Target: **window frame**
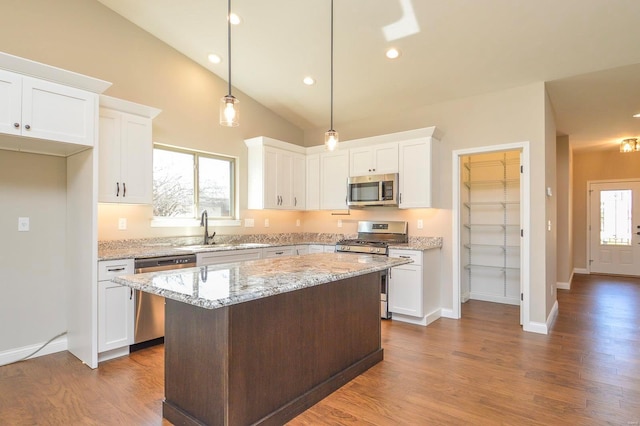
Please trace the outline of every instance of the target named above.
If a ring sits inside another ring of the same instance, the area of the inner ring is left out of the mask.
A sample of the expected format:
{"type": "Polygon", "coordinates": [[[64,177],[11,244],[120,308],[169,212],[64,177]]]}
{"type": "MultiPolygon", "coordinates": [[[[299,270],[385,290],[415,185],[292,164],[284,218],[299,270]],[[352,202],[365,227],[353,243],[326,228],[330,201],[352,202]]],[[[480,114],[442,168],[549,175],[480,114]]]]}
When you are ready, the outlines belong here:
{"type": "MultiPolygon", "coordinates": [[[[239,182],[239,161],[238,157],[177,146],[154,142],[153,146],[153,150],[157,149],[184,154],[193,156],[194,201],[196,216],[188,218],[182,217],[173,217],[153,216],[151,222],[151,227],[175,227],[200,226],[200,219],[197,213],[200,211],[199,202],[199,157],[226,161],[230,163],[231,170],[230,175],[232,178],[230,184],[230,205],[231,213],[229,216],[217,217],[208,217],[208,224],[215,226],[240,226],[241,222],[239,219],[239,198],[238,194],[239,182]]],[[[153,203],[152,205],[152,215],[153,213],[153,203]]]]}

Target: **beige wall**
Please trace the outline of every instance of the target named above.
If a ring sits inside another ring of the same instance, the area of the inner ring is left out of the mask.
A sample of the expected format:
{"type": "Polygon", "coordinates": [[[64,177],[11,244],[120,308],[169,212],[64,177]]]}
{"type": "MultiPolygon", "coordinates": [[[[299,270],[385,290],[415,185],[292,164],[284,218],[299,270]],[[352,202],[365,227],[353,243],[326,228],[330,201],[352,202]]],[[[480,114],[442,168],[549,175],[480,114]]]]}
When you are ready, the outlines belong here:
{"type": "Polygon", "coordinates": [[[64,158],[0,150],[0,294],[0,351],[46,341],[67,329],[66,314],[62,307],[66,306],[65,266],[66,218],[66,162],[64,158]],[[30,232],[17,232],[18,217],[30,217],[30,232]]]}
{"type": "Polygon", "coordinates": [[[557,221],[557,279],[558,285],[565,287],[569,287],[573,269],[572,212],[572,199],[573,195],[572,186],[572,153],[570,149],[568,136],[559,136],[557,139],[556,151],[557,155],[557,185],[556,192],[558,212],[557,221]]]}
{"type": "MultiPolygon", "coordinates": [[[[452,152],[456,150],[520,142],[529,142],[532,168],[531,173],[531,192],[529,201],[531,208],[531,244],[532,250],[530,278],[532,293],[530,304],[531,320],[543,324],[550,308],[547,304],[547,238],[546,227],[547,205],[545,197],[545,187],[549,185],[555,186],[554,182],[547,183],[547,179],[555,179],[555,173],[547,177],[546,168],[547,132],[545,132],[545,106],[547,101],[543,82],[530,85],[423,107],[408,111],[400,111],[396,117],[381,116],[346,124],[338,124],[334,127],[339,131],[342,140],[346,140],[436,125],[443,133],[440,150],[440,169],[439,182],[442,193],[441,202],[442,209],[429,220],[428,229],[436,235],[444,237],[442,269],[442,304],[445,309],[452,309],[453,302],[452,261],[452,152]]],[[[319,128],[305,132],[305,142],[308,147],[321,143],[325,129],[319,128]]],[[[309,222],[308,227],[313,233],[317,226],[309,222]]],[[[552,248],[551,257],[555,256],[555,244],[552,248]]],[[[555,268],[552,283],[555,283],[555,268]]]]}
{"type": "Polygon", "coordinates": [[[611,179],[640,179],[640,153],[620,153],[618,149],[603,151],[582,151],[574,152],[573,159],[573,199],[574,203],[573,214],[573,262],[576,269],[581,271],[587,268],[586,256],[587,250],[587,182],[611,179]]]}
{"type": "MultiPolygon", "coordinates": [[[[93,0],[61,0],[54,2],[43,0],[4,0],[3,7],[12,12],[0,16],[0,50],[114,82],[106,94],[159,108],[163,111],[154,122],[154,137],[156,141],[238,156],[240,164],[240,196],[241,218],[256,217],[256,228],[226,228],[223,232],[277,232],[281,230],[296,231],[295,220],[300,213],[259,212],[246,210],[246,150],[242,140],[261,135],[307,146],[320,145],[325,128],[302,132],[241,93],[235,93],[242,101],[242,125],[235,129],[220,128],[217,123],[217,102],[226,92],[226,83],[93,0]],[[270,217],[271,228],[259,227],[265,217],[270,217]]],[[[532,168],[530,201],[532,222],[531,239],[532,256],[530,277],[532,289],[530,307],[531,321],[544,322],[548,311],[546,298],[548,257],[555,255],[548,246],[545,232],[548,209],[544,193],[546,186],[553,185],[546,170],[548,143],[545,112],[546,95],[543,82],[400,112],[396,117],[373,117],[352,123],[336,125],[342,140],[352,139],[436,125],[444,134],[439,160],[442,210],[409,212],[373,211],[354,213],[353,217],[408,217],[412,224],[418,216],[424,216],[425,226],[424,234],[444,237],[442,268],[443,307],[452,309],[452,220],[451,216],[452,154],[454,150],[519,142],[529,142],[532,168]]],[[[199,228],[163,229],[149,227],[150,207],[100,206],[100,238],[104,239],[162,235],[195,235],[200,233],[199,228]],[[129,218],[129,231],[116,231],[113,226],[122,215],[129,218]]],[[[303,230],[311,232],[332,228],[332,217],[325,213],[302,213],[303,230]]],[[[346,220],[344,229],[355,226],[346,220]]]]}
{"type": "MultiPolygon", "coordinates": [[[[557,237],[558,231],[557,208],[558,193],[556,179],[556,130],[554,112],[549,98],[545,91],[544,107],[545,119],[545,192],[543,192],[546,199],[545,208],[545,214],[547,226],[545,234],[545,265],[546,277],[544,291],[546,303],[545,309],[545,318],[548,318],[557,299],[556,295],[557,273],[557,237]],[[550,196],[547,191],[551,192],[550,196]]],[[[538,291],[540,287],[534,286],[531,291],[538,291]]]]}
{"type": "MultiPolygon", "coordinates": [[[[247,151],[243,141],[248,138],[264,135],[296,144],[303,144],[303,132],[239,91],[233,92],[241,101],[242,125],[237,128],[223,128],[218,123],[218,102],[227,92],[227,83],[144,31],[95,1],[79,0],[61,0],[54,2],[43,0],[5,0],[2,7],[12,12],[0,16],[0,50],[12,54],[106,80],[114,84],[105,94],[162,109],[162,113],[154,120],[153,131],[154,141],[233,156],[239,158],[241,216],[246,206],[246,183],[247,151]]],[[[150,229],[148,218],[151,214],[149,208],[124,208],[122,214],[108,208],[99,210],[100,229],[99,238],[106,239],[169,235],[192,235],[201,231],[187,228],[150,229]],[[111,233],[112,218],[129,216],[130,232],[111,233]],[[103,217],[105,210],[110,216],[103,217]]],[[[230,228],[228,232],[243,232],[237,228],[230,228]]]]}

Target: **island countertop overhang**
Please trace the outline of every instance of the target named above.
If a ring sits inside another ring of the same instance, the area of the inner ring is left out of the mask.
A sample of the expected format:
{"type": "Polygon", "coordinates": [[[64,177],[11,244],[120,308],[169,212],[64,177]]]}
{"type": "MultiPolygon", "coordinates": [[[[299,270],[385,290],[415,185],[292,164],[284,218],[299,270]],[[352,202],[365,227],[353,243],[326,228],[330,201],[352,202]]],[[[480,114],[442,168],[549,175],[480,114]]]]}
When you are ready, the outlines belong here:
{"type": "Polygon", "coordinates": [[[340,280],[381,271],[404,264],[411,263],[411,259],[362,254],[319,253],[314,254],[248,261],[131,275],[118,276],[111,281],[115,283],[192,305],[208,309],[215,309],[340,280]]]}

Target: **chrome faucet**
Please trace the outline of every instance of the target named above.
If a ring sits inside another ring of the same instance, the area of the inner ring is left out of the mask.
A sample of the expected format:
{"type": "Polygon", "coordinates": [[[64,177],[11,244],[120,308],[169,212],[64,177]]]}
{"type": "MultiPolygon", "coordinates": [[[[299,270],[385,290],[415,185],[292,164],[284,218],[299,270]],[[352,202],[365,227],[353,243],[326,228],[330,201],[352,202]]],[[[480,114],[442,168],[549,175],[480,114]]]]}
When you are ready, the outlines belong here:
{"type": "Polygon", "coordinates": [[[203,244],[206,245],[213,244],[213,238],[214,238],[216,234],[215,230],[211,236],[209,236],[208,231],[208,215],[207,210],[203,210],[202,214],[201,215],[201,221],[200,226],[204,226],[204,237],[203,244]]]}

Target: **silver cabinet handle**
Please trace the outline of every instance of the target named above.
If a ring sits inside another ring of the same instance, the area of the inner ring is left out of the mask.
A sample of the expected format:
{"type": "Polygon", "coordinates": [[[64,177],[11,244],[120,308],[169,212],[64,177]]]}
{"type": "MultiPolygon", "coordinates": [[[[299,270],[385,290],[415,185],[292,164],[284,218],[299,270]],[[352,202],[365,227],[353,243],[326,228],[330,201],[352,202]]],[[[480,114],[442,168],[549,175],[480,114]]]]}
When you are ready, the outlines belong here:
{"type": "Polygon", "coordinates": [[[108,272],[117,272],[124,271],[125,269],[124,267],[120,267],[120,268],[107,269],[108,272]]]}
{"type": "Polygon", "coordinates": [[[401,203],[402,201],[402,193],[399,194],[399,198],[398,202],[401,203]]]}
{"type": "Polygon", "coordinates": [[[410,258],[410,256],[402,255],[398,256],[401,258],[410,258]]]}
{"type": "Polygon", "coordinates": [[[130,300],[134,299],[133,298],[133,288],[130,288],[130,300]]]}
{"type": "Polygon", "coordinates": [[[276,255],[281,255],[285,252],[282,251],[278,251],[280,252],[275,252],[276,255]]]}
{"type": "Polygon", "coordinates": [[[297,206],[297,197],[294,197],[294,206],[297,206]]]}
{"type": "Polygon", "coordinates": [[[123,198],[126,197],[126,185],[123,181],[123,198]]]}
{"type": "Polygon", "coordinates": [[[120,188],[119,182],[115,183],[117,184],[117,190],[116,194],[117,198],[119,196],[120,188]]]}

